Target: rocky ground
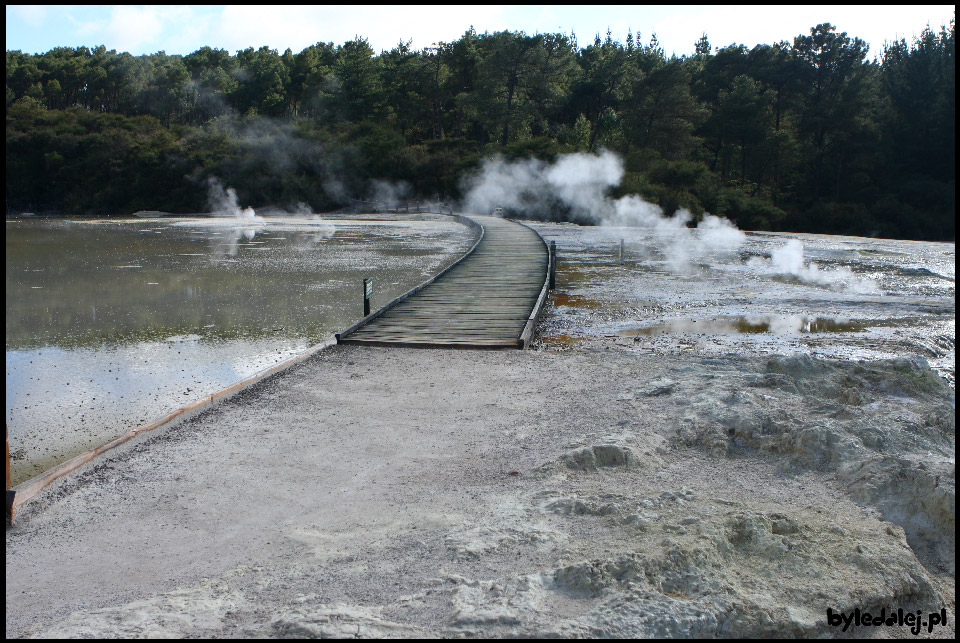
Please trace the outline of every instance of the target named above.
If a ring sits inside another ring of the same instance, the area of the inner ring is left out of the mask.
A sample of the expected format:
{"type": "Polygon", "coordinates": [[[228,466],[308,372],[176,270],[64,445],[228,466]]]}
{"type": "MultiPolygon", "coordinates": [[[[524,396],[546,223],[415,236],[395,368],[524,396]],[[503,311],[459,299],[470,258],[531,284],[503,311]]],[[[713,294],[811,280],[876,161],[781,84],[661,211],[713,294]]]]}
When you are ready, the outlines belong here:
{"type": "MultiPolygon", "coordinates": [[[[906,360],[866,364],[827,363],[807,357],[667,360],[611,351],[518,353],[336,347],[201,416],[106,459],[33,503],[7,532],[7,636],[58,637],[95,636],[246,637],[281,636],[832,636],[840,633],[825,624],[826,611],[895,610],[954,613],[954,483],[952,391],[924,365],[906,360]]],[[[864,628],[859,635],[899,635],[907,628],[864,628]]]]}
{"type": "Polygon", "coordinates": [[[515,637],[912,637],[909,626],[842,628],[827,623],[827,612],[947,614],[949,624],[921,630],[920,637],[955,637],[955,391],[920,358],[829,360],[806,355],[708,354],[616,349],[621,340],[583,334],[568,351],[549,344],[525,352],[334,347],[185,423],[155,433],[108,455],[29,504],[6,535],[6,637],[515,637]]]}

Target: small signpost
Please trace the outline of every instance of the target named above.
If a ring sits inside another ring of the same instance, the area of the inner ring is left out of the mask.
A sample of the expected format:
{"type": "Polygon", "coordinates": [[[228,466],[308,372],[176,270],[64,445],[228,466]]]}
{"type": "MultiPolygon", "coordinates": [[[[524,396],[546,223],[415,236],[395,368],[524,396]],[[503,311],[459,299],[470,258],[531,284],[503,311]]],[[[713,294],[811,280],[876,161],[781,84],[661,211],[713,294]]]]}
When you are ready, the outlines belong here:
{"type": "Polygon", "coordinates": [[[549,258],[549,289],[551,290],[555,289],[556,277],[556,241],[550,241],[549,258]]]}
{"type": "Polygon", "coordinates": [[[373,291],[373,278],[367,278],[363,280],[364,288],[364,318],[370,314],[370,299],[372,295],[373,291]]]}
{"type": "Polygon", "coordinates": [[[16,492],[11,489],[11,483],[10,460],[9,451],[8,426],[5,424],[6,459],[6,500],[7,516],[11,526],[13,522],[13,504],[16,492]]]}

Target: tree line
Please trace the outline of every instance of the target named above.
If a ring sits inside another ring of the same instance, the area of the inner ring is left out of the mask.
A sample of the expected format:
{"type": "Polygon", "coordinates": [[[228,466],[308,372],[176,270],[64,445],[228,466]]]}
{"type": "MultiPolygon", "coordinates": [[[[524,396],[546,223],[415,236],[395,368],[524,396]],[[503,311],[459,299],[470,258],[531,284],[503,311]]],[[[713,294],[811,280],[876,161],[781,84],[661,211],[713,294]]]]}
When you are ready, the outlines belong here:
{"type": "Polygon", "coordinates": [[[137,210],[204,211],[209,176],[235,187],[243,203],[256,206],[306,203],[320,212],[368,195],[373,181],[408,186],[408,196],[458,198],[462,178],[490,155],[551,160],[564,153],[613,150],[624,159],[626,174],[615,196],[635,192],[672,213],[680,208],[726,216],[742,228],[951,240],[955,238],[955,154],[954,21],[937,32],[928,27],[912,42],[887,42],[877,60],[867,61],[867,43],[822,23],[789,43],[713,47],[704,33],[691,56],[666,56],[655,35],[644,45],[631,32],[623,43],[607,35],[581,47],[574,35],[468,31],[456,41],[413,50],[407,41],[377,55],[363,37],[338,45],[320,42],[296,53],[263,47],[235,52],[205,47],[187,55],[133,55],[100,48],[59,48],[37,55],[7,50],[7,212],[127,213],[137,210]]]}

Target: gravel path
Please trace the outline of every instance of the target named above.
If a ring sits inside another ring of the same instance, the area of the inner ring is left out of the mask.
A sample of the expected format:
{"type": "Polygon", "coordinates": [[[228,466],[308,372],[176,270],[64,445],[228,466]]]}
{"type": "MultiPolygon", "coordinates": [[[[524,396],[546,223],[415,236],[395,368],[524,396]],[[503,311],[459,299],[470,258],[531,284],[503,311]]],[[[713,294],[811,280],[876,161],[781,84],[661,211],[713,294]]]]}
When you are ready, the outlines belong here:
{"type": "MultiPolygon", "coordinates": [[[[953,637],[953,465],[883,456],[864,439],[865,426],[892,426],[908,407],[925,431],[910,436],[904,454],[952,445],[952,392],[922,365],[890,362],[870,367],[805,359],[663,357],[612,351],[471,351],[336,346],[193,419],[125,447],[59,484],[25,509],[6,536],[6,637],[55,637],[584,636],[836,636],[841,632],[825,623],[827,610],[947,610],[951,627],[934,629],[931,635],[953,637]],[[923,486],[937,475],[936,490],[923,486]]],[[[859,628],[858,636],[910,636],[906,627],[859,628]]]]}

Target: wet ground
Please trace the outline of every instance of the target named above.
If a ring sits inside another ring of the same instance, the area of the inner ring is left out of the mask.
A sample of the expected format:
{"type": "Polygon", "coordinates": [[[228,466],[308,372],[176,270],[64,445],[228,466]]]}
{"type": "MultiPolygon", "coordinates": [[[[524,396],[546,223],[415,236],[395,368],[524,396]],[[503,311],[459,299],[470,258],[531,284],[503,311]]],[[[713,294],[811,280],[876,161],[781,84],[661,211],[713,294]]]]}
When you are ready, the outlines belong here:
{"type": "Polygon", "coordinates": [[[807,353],[814,356],[855,360],[921,355],[952,385],[955,379],[955,244],[812,235],[748,233],[734,249],[713,249],[698,241],[694,230],[674,238],[635,228],[584,227],[567,224],[533,224],[547,240],[558,242],[557,289],[550,299],[552,307],[539,339],[546,350],[565,350],[573,347],[706,355],[807,353]],[[620,239],[624,241],[621,260],[620,239]]]}
{"type": "Polygon", "coordinates": [[[362,279],[374,279],[374,308],[412,288],[463,253],[472,243],[472,231],[448,217],[425,215],[314,216],[8,221],[6,232],[6,420],[9,430],[14,485],[86,450],[266,368],[324,340],[362,317],[362,279]]]}
{"type": "Polygon", "coordinates": [[[932,329],[953,327],[952,244],[913,245],[849,239],[876,266],[851,260],[842,238],[802,239],[818,266],[800,260],[789,236],[752,236],[726,257],[687,252],[688,266],[644,240],[628,240],[620,267],[618,230],[541,225],[561,247],[558,289],[541,321],[542,350],[493,351],[334,346],[193,418],[134,439],[50,487],[26,505],[6,534],[7,638],[374,638],[611,637],[636,638],[916,638],[908,626],[865,627],[843,633],[826,619],[828,613],[919,613],[930,625],[919,636],[955,638],[955,389],[917,357],[932,329]],[[853,359],[819,359],[806,353],[847,350],[853,359]],[[872,352],[896,359],[859,361],[872,352]],[[934,629],[932,615],[948,617],[934,629]]]}
{"type": "MultiPolygon", "coordinates": [[[[468,248],[472,238],[462,225],[436,215],[362,216],[100,220],[7,222],[7,416],[16,485],[70,457],[290,357],[362,317],[360,285],[363,276],[375,278],[374,308],[414,286],[468,248]]],[[[666,234],[635,228],[585,227],[568,224],[535,223],[542,236],[559,244],[558,281],[537,345],[547,350],[590,349],[704,355],[805,353],[816,356],[857,360],[922,355],[952,386],[955,376],[955,244],[748,232],[739,243],[710,245],[691,231],[666,234]]]]}

